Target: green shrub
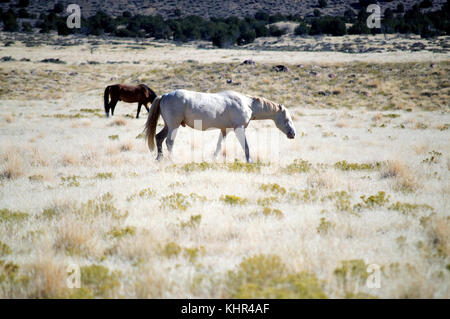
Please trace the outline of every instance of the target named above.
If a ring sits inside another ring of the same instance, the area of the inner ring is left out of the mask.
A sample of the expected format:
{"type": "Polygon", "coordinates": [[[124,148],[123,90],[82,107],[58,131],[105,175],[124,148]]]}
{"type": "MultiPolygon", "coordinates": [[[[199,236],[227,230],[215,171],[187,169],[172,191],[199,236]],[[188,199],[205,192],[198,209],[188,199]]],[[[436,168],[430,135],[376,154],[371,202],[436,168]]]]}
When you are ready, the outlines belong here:
{"type": "Polygon", "coordinates": [[[272,216],[278,218],[282,218],[283,216],[283,212],[281,210],[272,208],[265,206],[263,209],[262,214],[266,216],[272,216]]]}
{"type": "Polygon", "coordinates": [[[62,2],[59,2],[55,3],[52,12],[53,10],[53,12],[58,14],[63,12],[64,10],[64,4],[62,2]]]}
{"type": "Polygon", "coordinates": [[[81,284],[84,289],[86,289],[87,297],[100,297],[105,298],[112,297],[115,290],[120,287],[120,281],[121,273],[118,271],[110,271],[107,267],[100,265],[93,264],[89,266],[83,266],[80,268],[81,278],[81,284]]]}
{"type": "Polygon", "coordinates": [[[253,163],[241,162],[236,159],[233,163],[229,163],[225,166],[227,167],[229,171],[238,172],[245,172],[249,173],[260,172],[261,168],[264,165],[260,162],[253,163]]]}
{"type": "Polygon", "coordinates": [[[354,260],[347,260],[341,262],[341,267],[339,267],[334,270],[334,274],[337,278],[338,282],[343,286],[345,292],[348,292],[349,290],[353,290],[351,286],[353,284],[359,285],[363,285],[366,281],[369,275],[367,271],[367,266],[362,259],[356,259],[354,260]]]}
{"type": "Polygon", "coordinates": [[[222,195],[220,198],[220,200],[230,205],[243,205],[248,203],[248,201],[246,198],[242,198],[238,196],[234,195],[222,195]]]}
{"type": "Polygon", "coordinates": [[[319,0],[318,3],[319,8],[326,8],[328,4],[327,1],[328,0],[319,0]]]}
{"type": "Polygon", "coordinates": [[[10,9],[5,13],[4,13],[2,18],[3,20],[3,30],[7,32],[15,32],[19,30],[19,26],[17,22],[17,17],[13,10],[11,9],[10,9]]]}
{"type": "Polygon", "coordinates": [[[414,216],[421,211],[428,211],[433,212],[434,208],[429,205],[425,204],[418,204],[406,203],[397,201],[397,202],[388,207],[389,210],[393,210],[398,211],[405,215],[406,215],[410,214],[414,216]]]}
{"type": "Polygon", "coordinates": [[[32,182],[38,182],[43,180],[44,178],[44,176],[40,174],[36,174],[38,175],[32,175],[28,177],[29,181],[32,182]]]}
{"type": "Polygon", "coordinates": [[[119,135],[111,135],[107,137],[111,140],[118,140],[119,139],[119,135]]]}
{"type": "Polygon", "coordinates": [[[128,211],[123,213],[118,210],[114,205],[113,199],[114,199],[113,195],[108,192],[94,199],[89,200],[85,203],[82,203],[79,208],[78,211],[82,217],[89,218],[98,216],[103,214],[104,215],[111,216],[116,219],[120,219],[128,217],[128,211]]]}
{"type": "Polygon", "coordinates": [[[31,23],[27,22],[22,22],[21,27],[21,31],[25,33],[31,33],[33,30],[33,25],[32,27],[31,23]]]}
{"type": "Polygon", "coordinates": [[[81,177],[74,175],[70,176],[65,176],[67,177],[62,176],[61,178],[61,182],[60,185],[64,186],[73,187],[79,187],[80,185],[79,178],[81,177]]]}
{"type": "Polygon", "coordinates": [[[28,7],[29,5],[29,0],[19,0],[17,4],[18,7],[23,8],[28,7]]]}
{"type": "Polygon", "coordinates": [[[189,206],[190,208],[191,204],[186,195],[179,193],[176,193],[162,197],[161,202],[161,207],[164,208],[169,208],[175,210],[179,210],[186,211],[189,206]]]}
{"type": "Polygon", "coordinates": [[[322,17],[317,17],[311,21],[311,25],[310,34],[312,35],[325,34],[329,34],[333,36],[341,36],[347,33],[346,27],[344,22],[341,18],[337,17],[327,16],[322,17]]]}
{"type": "Polygon", "coordinates": [[[257,204],[264,207],[270,206],[271,204],[280,202],[280,198],[279,198],[276,196],[269,196],[271,197],[266,197],[260,198],[257,200],[257,204]]]}
{"type": "Polygon", "coordinates": [[[434,150],[428,153],[429,157],[426,158],[421,162],[429,164],[434,164],[439,163],[440,158],[442,155],[442,153],[438,152],[434,150]]]}
{"type": "Polygon", "coordinates": [[[194,263],[200,255],[204,255],[205,253],[205,248],[202,246],[198,247],[190,248],[184,248],[184,256],[188,258],[191,263],[194,263]]]}
{"type": "Polygon", "coordinates": [[[202,171],[213,168],[214,166],[213,164],[205,162],[198,163],[194,162],[190,163],[188,163],[183,165],[181,168],[183,171],[188,172],[198,171],[202,171]]]}
{"type": "Polygon", "coordinates": [[[4,282],[15,282],[18,274],[19,268],[19,266],[12,262],[7,262],[3,260],[0,260],[0,285],[4,282]]]}
{"type": "Polygon", "coordinates": [[[334,201],[334,205],[337,211],[339,212],[343,212],[354,213],[353,206],[352,208],[351,201],[351,195],[346,192],[347,191],[337,191],[335,192],[322,198],[322,201],[327,200],[332,200],[334,201]]]}
{"type": "Polygon", "coordinates": [[[10,222],[13,223],[22,222],[29,218],[30,216],[29,214],[24,212],[18,211],[12,211],[8,209],[0,209],[0,222],[2,223],[6,223],[10,222]]]}
{"type": "Polygon", "coordinates": [[[132,226],[128,226],[124,228],[114,228],[110,231],[108,233],[109,236],[113,238],[120,239],[126,236],[134,236],[136,232],[136,228],[132,226]]]}
{"type": "Polygon", "coordinates": [[[400,114],[390,113],[392,114],[383,114],[383,117],[392,118],[396,118],[400,117],[400,114]]]}
{"type": "Polygon", "coordinates": [[[54,208],[45,208],[42,213],[43,216],[47,219],[52,219],[60,216],[59,212],[54,208]]]}
{"type": "Polygon", "coordinates": [[[388,195],[383,191],[379,191],[378,193],[374,195],[370,195],[367,199],[365,195],[364,195],[360,197],[362,201],[363,202],[356,205],[355,204],[355,209],[357,210],[368,209],[372,209],[378,207],[382,207],[389,202],[389,195],[388,195]]]}
{"type": "Polygon", "coordinates": [[[275,37],[279,37],[287,33],[285,29],[281,29],[279,28],[275,25],[270,25],[269,28],[269,35],[275,37]]]}
{"type": "Polygon", "coordinates": [[[180,224],[181,228],[195,228],[199,226],[201,222],[202,216],[203,215],[200,214],[196,215],[191,215],[189,220],[185,222],[181,222],[180,224]]]}
{"type": "Polygon", "coordinates": [[[278,184],[276,183],[272,183],[267,184],[262,184],[260,185],[260,189],[266,192],[269,192],[277,194],[283,195],[286,193],[286,189],[278,184]]]}
{"type": "Polygon", "coordinates": [[[144,189],[135,194],[131,195],[132,196],[127,197],[127,201],[130,201],[136,199],[137,197],[144,198],[152,198],[155,193],[152,189],[148,188],[147,188],[145,189],[144,189]]]}
{"type": "Polygon", "coordinates": [[[322,290],[321,284],[314,275],[306,272],[302,272],[293,274],[288,273],[286,267],[278,256],[273,256],[258,255],[244,259],[235,271],[229,271],[226,283],[229,293],[230,298],[250,299],[259,298],[271,298],[288,299],[299,298],[303,299],[308,298],[327,298],[326,294],[322,290]]]}
{"type": "Polygon", "coordinates": [[[318,199],[317,190],[313,189],[304,189],[306,190],[293,191],[289,192],[288,197],[292,200],[293,200],[304,203],[309,203],[316,202],[318,199]]]}
{"type": "Polygon", "coordinates": [[[284,170],[287,174],[300,173],[305,173],[309,171],[311,169],[312,165],[312,164],[305,160],[296,159],[293,163],[288,165],[284,170]]]}
{"type": "Polygon", "coordinates": [[[310,29],[306,23],[302,22],[294,29],[294,34],[300,36],[309,34],[310,30],[310,29]]]}
{"type": "Polygon", "coordinates": [[[12,252],[11,248],[6,244],[0,241],[0,257],[3,257],[7,255],[10,255],[12,252]]]}
{"type": "Polygon", "coordinates": [[[113,173],[111,172],[106,172],[102,173],[98,173],[93,177],[96,179],[112,179],[113,177],[113,173]]]}
{"type": "Polygon", "coordinates": [[[162,250],[161,254],[165,256],[168,258],[170,258],[178,256],[182,251],[182,249],[177,243],[173,242],[170,242],[166,244],[162,250]]]}
{"type": "Polygon", "coordinates": [[[323,235],[327,234],[330,229],[333,228],[334,224],[332,222],[328,221],[323,217],[320,219],[320,223],[319,225],[316,229],[317,233],[323,235]]]}
{"type": "Polygon", "coordinates": [[[348,163],[348,162],[344,160],[345,161],[336,162],[334,166],[338,169],[345,171],[354,170],[372,170],[379,169],[382,165],[383,164],[379,162],[371,163],[361,163],[363,164],[355,163],[348,163]]]}

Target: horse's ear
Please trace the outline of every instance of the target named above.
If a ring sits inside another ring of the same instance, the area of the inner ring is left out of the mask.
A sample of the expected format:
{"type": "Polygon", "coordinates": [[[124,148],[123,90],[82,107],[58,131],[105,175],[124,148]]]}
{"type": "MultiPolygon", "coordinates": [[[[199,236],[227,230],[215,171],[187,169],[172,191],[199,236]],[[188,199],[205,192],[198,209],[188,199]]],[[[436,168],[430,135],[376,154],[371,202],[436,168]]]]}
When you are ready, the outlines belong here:
{"type": "Polygon", "coordinates": [[[283,104],[279,104],[278,109],[280,111],[282,111],[284,109],[284,105],[283,104]]]}
{"type": "Polygon", "coordinates": [[[258,97],[253,97],[253,102],[251,103],[257,103],[262,106],[262,99],[258,97]]]}

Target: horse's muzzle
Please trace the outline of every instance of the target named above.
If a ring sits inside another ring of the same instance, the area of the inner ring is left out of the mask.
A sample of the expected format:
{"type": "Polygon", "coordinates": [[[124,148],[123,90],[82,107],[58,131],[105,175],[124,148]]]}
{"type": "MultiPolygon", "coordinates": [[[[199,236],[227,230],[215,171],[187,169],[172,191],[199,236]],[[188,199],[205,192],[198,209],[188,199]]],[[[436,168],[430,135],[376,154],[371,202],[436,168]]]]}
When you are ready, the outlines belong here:
{"type": "Polygon", "coordinates": [[[287,137],[290,139],[294,139],[295,137],[295,132],[291,132],[293,131],[287,133],[287,137]]]}

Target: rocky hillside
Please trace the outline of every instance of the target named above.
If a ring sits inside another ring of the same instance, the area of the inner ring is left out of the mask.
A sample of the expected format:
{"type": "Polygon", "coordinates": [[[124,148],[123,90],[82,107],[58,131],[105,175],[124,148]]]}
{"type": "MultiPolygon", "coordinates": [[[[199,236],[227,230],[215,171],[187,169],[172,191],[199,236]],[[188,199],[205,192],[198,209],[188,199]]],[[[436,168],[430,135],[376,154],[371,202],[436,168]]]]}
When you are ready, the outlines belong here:
{"type": "MultiPolygon", "coordinates": [[[[263,10],[270,14],[274,14],[279,13],[284,15],[297,14],[304,16],[312,15],[314,10],[319,8],[318,4],[318,0],[149,0],[107,0],[103,1],[99,0],[50,0],[46,1],[38,0],[30,0],[26,11],[39,15],[40,13],[47,12],[53,9],[56,3],[61,2],[66,8],[69,3],[78,3],[82,10],[82,14],[86,16],[90,16],[101,10],[112,16],[122,15],[123,11],[128,11],[133,14],[153,15],[160,14],[166,18],[171,17],[180,16],[196,15],[204,17],[217,17],[236,16],[243,17],[249,15],[253,15],[258,11],[263,10]]],[[[348,9],[352,9],[356,11],[360,9],[359,0],[327,0],[328,5],[324,8],[320,8],[321,14],[337,15],[341,15],[348,9]]],[[[405,10],[419,3],[423,0],[396,0],[388,1],[379,1],[383,11],[388,8],[395,9],[399,3],[404,3],[405,10]]],[[[11,6],[15,7],[19,0],[6,1],[6,3],[0,3],[0,7],[5,11],[11,6]]],[[[447,0],[433,0],[433,9],[438,9],[447,0]]]]}

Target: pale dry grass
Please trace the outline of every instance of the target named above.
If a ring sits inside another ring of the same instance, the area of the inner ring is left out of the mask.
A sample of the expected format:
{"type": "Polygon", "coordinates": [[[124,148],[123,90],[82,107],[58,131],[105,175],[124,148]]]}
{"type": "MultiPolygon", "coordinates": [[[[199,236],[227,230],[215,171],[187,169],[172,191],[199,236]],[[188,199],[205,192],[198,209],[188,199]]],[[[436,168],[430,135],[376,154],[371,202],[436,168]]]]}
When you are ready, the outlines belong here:
{"type": "Polygon", "coordinates": [[[80,161],[78,154],[71,152],[67,152],[69,153],[64,153],[61,158],[60,161],[63,166],[69,166],[78,165],[80,161]]]}
{"type": "Polygon", "coordinates": [[[57,298],[65,295],[63,294],[67,289],[66,280],[67,276],[66,269],[67,266],[63,263],[55,258],[51,251],[42,251],[37,260],[36,260],[25,267],[25,271],[32,281],[28,285],[29,292],[25,295],[29,298],[57,298]]]}
{"type": "Polygon", "coordinates": [[[113,126],[125,126],[127,123],[128,122],[124,119],[126,118],[116,118],[108,125],[113,126]]]}
{"type": "Polygon", "coordinates": [[[418,178],[413,170],[404,163],[400,161],[396,160],[389,160],[381,172],[382,178],[393,178],[393,185],[396,190],[412,192],[418,190],[421,186],[418,178]]]}
{"type": "Polygon", "coordinates": [[[444,216],[433,216],[427,225],[425,225],[430,235],[431,241],[433,246],[437,247],[438,253],[444,256],[450,256],[450,217],[448,216],[442,217],[444,216]]]}
{"type": "Polygon", "coordinates": [[[134,146],[134,143],[131,141],[126,141],[128,142],[121,143],[120,146],[120,151],[123,152],[127,152],[132,150],[134,146]]]}
{"type": "Polygon", "coordinates": [[[32,153],[31,164],[36,167],[47,166],[48,166],[49,162],[46,155],[36,147],[32,147],[32,153]]]}
{"type": "Polygon", "coordinates": [[[21,155],[15,152],[10,150],[5,154],[3,154],[4,160],[0,167],[0,178],[13,179],[17,179],[25,174],[25,166],[21,155]]]}
{"type": "Polygon", "coordinates": [[[169,288],[168,278],[162,276],[161,272],[157,270],[152,267],[146,267],[139,270],[139,273],[144,274],[141,276],[137,276],[134,284],[133,291],[134,295],[139,299],[156,298],[163,298],[167,297],[168,292],[169,288]]]}
{"type": "Polygon", "coordinates": [[[314,172],[309,173],[306,182],[309,187],[318,189],[322,190],[327,189],[329,190],[339,188],[339,187],[344,188],[343,182],[338,176],[336,172],[331,170],[324,171],[314,172]]]}
{"type": "Polygon", "coordinates": [[[426,154],[427,150],[428,152],[429,146],[424,144],[420,144],[418,145],[414,145],[414,149],[416,154],[419,155],[421,155],[426,154]]]}
{"type": "Polygon", "coordinates": [[[85,222],[79,220],[75,217],[70,215],[64,216],[62,220],[58,222],[57,237],[54,243],[54,248],[70,255],[75,254],[91,254],[95,245],[95,229],[85,224],[85,222]]]}
{"type": "Polygon", "coordinates": [[[12,123],[14,120],[14,116],[12,114],[8,114],[4,116],[4,119],[6,123],[12,123]]]}
{"type": "MultiPolygon", "coordinates": [[[[149,48],[132,58],[148,65],[129,65],[118,75],[117,66],[104,64],[109,60],[122,60],[121,45],[116,49],[101,45],[92,55],[75,46],[50,51],[69,64],[45,66],[61,75],[53,75],[61,86],[74,88],[70,93],[28,91],[43,97],[1,101],[5,114],[15,113],[20,106],[30,118],[16,117],[11,125],[3,124],[0,165],[5,178],[0,180],[0,239],[11,251],[1,259],[17,265],[17,278],[29,278],[18,281],[9,278],[0,284],[0,297],[5,298],[70,297],[157,298],[221,298],[230,296],[228,273],[237,271],[242,260],[257,254],[277,255],[290,272],[308,271],[322,281],[325,293],[332,298],[345,298],[359,292],[382,298],[449,298],[448,235],[450,160],[449,130],[436,129],[436,125],[450,122],[445,106],[446,92],[431,97],[412,94],[417,82],[427,91],[448,74],[448,62],[437,63],[442,73],[431,76],[428,62],[409,64],[332,63],[350,58],[327,53],[327,64],[314,65],[300,60],[310,54],[293,53],[188,49],[184,47],[149,48]],[[252,121],[247,129],[250,151],[257,164],[250,166],[234,162],[245,158],[233,133],[226,140],[226,157],[212,162],[219,132],[196,132],[188,128],[180,128],[171,158],[156,163],[141,135],[146,118],[127,120],[123,116],[136,106],[119,102],[114,119],[86,112],[75,118],[73,110],[101,107],[101,91],[110,80],[127,83],[145,82],[161,94],[178,87],[212,91],[230,88],[224,81],[228,75],[241,84],[231,88],[241,92],[270,98],[289,107],[297,130],[297,139],[289,140],[283,135],[269,135],[269,128],[278,132],[270,121],[252,121]],[[344,286],[336,273],[344,261],[359,260],[358,265],[378,264],[383,269],[380,289],[367,288],[363,280],[349,275],[344,286]],[[84,290],[68,290],[66,268],[70,264],[91,268],[92,283],[83,283],[84,290]],[[74,53],[80,53],[77,58],[101,61],[99,66],[72,64],[74,53]],[[257,65],[251,69],[239,65],[244,53],[256,59],[257,65]],[[291,72],[273,73],[270,62],[287,64],[291,72]],[[190,51],[205,63],[182,62],[190,51]],[[432,150],[442,153],[438,161],[424,162],[432,150]],[[419,74],[417,80],[410,77],[413,65],[419,74]],[[83,72],[82,77],[66,76],[67,72],[83,72]],[[416,123],[428,123],[428,127],[416,128],[416,123]],[[335,163],[347,161],[347,170],[335,163]],[[320,76],[309,75],[310,70],[318,71],[320,76]],[[361,77],[361,83],[347,83],[361,77]],[[331,93],[316,95],[318,90],[331,93]],[[293,63],[304,63],[303,69],[293,63]]],[[[50,55],[48,48],[31,48],[30,58],[37,60],[50,55]]],[[[32,74],[24,65],[23,78],[48,82],[44,75],[32,74]]],[[[5,72],[18,66],[4,63],[5,72]]],[[[326,59],[320,53],[314,63],[326,59]]],[[[351,60],[363,58],[355,54],[351,60]]]]}

